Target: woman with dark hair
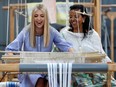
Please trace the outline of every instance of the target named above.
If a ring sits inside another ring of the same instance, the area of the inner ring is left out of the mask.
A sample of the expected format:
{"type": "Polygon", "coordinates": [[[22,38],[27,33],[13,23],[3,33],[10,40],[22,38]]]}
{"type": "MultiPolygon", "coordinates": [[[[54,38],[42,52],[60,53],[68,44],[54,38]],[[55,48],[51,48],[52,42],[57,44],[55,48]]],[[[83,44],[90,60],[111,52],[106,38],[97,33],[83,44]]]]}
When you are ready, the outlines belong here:
{"type": "MultiPolygon", "coordinates": [[[[105,53],[102,47],[101,40],[97,32],[93,29],[91,24],[90,21],[90,17],[88,13],[87,14],[87,9],[82,5],[72,5],[71,7],[70,5],[69,18],[69,25],[70,23],[69,27],[66,27],[60,31],[63,36],[67,41],[73,45],[74,50],[76,50],[76,52],[98,52],[105,53]]],[[[96,78],[94,78],[90,76],[88,75],[90,74],[81,73],[77,73],[76,76],[72,76],[76,78],[77,84],[78,86],[75,87],[90,87],[90,86],[92,87],[93,85],[97,85],[97,87],[103,87],[102,85],[104,84],[100,84],[101,81],[102,83],[105,77],[102,73],[102,76],[100,73],[92,75],[96,78]],[[92,80],[93,78],[93,82],[92,80]]],[[[110,59],[107,55],[102,61],[102,63],[112,62],[111,61],[110,59]]]]}
{"type": "Polygon", "coordinates": [[[86,8],[83,5],[74,5],[70,7],[69,17],[70,17],[69,22],[70,22],[70,27],[72,28],[70,29],[73,32],[76,29],[76,30],[79,28],[79,30],[81,30],[81,31],[77,31],[81,33],[83,32],[84,36],[83,38],[85,38],[89,30],[92,30],[92,26],[90,26],[90,19],[89,16],[86,15],[83,15],[87,13],[87,11],[86,8]],[[72,21],[74,21],[73,18],[71,17],[76,16],[77,20],[78,23],[77,23],[78,25],[76,25],[75,28],[72,23],[73,23],[72,21]],[[77,13],[76,15],[75,12],[79,12],[80,14],[77,13]],[[81,13],[80,12],[81,12],[81,13]]]}
{"type": "MultiPolygon", "coordinates": [[[[60,31],[63,36],[67,41],[73,45],[73,47],[76,51],[77,52],[98,52],[105,53],[102,47],[101,41],[99,36],[97,32],[93,29],[91,24],[90,21],[90,17],[88,16],[87,9],[82,5],[73,5],[70,7],[69,16],[69,21],[70,27],[67,27],[63,29],[60,31]]],[[[111,62],[110,58],[107,55],[105,59],[104,57],[104,61],[103,59],[102,62],[107,63],[107,62],[111,62]]]]}

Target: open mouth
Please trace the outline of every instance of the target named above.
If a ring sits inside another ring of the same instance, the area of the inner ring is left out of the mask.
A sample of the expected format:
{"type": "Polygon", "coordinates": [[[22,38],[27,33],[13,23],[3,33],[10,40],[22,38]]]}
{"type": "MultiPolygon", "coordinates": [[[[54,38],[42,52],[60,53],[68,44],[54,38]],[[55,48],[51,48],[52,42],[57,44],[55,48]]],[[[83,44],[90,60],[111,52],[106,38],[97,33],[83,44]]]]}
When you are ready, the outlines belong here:
{"type": "Polygon", "coordinates": [[[74,21],[70,23],[73,25],[78,24],[76,23],[78,22],[74,21]]]}
{"type": "Polygon", "coordinates": [[[43,23],[41,22],[37,22],[36,21],[37,25],[41,25],[43,23]]]}

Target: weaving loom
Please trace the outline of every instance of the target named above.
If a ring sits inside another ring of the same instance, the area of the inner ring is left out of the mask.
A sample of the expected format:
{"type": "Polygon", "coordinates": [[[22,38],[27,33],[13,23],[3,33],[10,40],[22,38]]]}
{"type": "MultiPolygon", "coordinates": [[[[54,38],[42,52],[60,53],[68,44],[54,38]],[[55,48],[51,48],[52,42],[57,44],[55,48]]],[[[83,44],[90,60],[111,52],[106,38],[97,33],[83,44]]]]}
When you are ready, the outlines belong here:
{"type": "MultiPolygon", "coordinates": [[[[99,64],[103,58],[105,58],[105,54],[102,54],[98,52],[86,53],[77,53],[59,52],[17,52],[15,53],[19,55],[3,55],[1,59],[5,61],[5,64],[1,64],[0,67],[0,71],[15,72],[48,72],[48,77],[52,77],[53,79],[54,77],[55,82],[52,82],[53,80],[49,78],[49,81],[56,85],[57,80],[55,80],[56,76],[57,78],[56,74],[58,71],[56,70],[59,70],[60,76],[61,77],[59,77],[61,81],[65,81],[64,84],[59,84],[62,85],[64,87],[66,87],[66,83],[68,83],[70,81],[71,77],[71,73],[74,72],[108,72],[109,70],[111,71],[115,71],[115,69],[111,68],[114,66],[110,66],[106,64],[99,64]],[[20,64],[12,64],[10,63],[14,63],[12,62],[20,62],[20,64]],[[66,78],[68,78],[68,82],[66,82],[66,78]],[[65,74],[64,75],[60,75],[63,74],[63,73],[65,72],[65,74]],[[53,70],[52,72],[50,71],[53,70]],[[10,64],[8,64],[9,62],[10,64]],[[96,64],[97,62],[98,64],[96,64]],[[53,77],[52,75],[53,73],[53,77]],[[68,77],[67,75],[68,73],[68,77]],[[8,68],[5,68],[6,67],[8,68]],[[61,80],[62,79],[64,80],[61,80]]],[[[108,87],[112,86],[110,84],[110,78],[108,78],[108,87]]],[[[69,83],[68,86],[70,87],[69,83]]],[[[51,86],[53,87],[55,86],[51,86]]]]}
{"type": "Polygon", "coordinates": [[[2,58],[6,63],[13,62],[28,63],[57,63],[55,62],[60,63],[68,63],[72,61],[72,63],[94,63],[101,62],[102,59],[105,58],[106,55],[104,54],[99,53],[99,52],[83,53],[77,53],[61,52],[15,52],[17,53],[21,53],[18,55],[3,55],[2,58]]]}

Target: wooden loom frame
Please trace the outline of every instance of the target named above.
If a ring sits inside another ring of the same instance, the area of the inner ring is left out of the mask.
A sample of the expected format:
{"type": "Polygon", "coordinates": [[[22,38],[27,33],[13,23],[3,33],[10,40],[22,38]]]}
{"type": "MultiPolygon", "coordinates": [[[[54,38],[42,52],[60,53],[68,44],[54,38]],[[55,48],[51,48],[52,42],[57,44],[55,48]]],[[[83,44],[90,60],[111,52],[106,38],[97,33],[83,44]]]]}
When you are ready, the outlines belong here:
{"type": "MultiPolygon", "coordinates": [[[[13,64],[10,63],[9,65],[8,62],[5,62],[6,61],[11,60],[11,61],[15,60],[18,61],[16,60],[20,61],[20,56],[16,55],[10,55],[12,56],[4,55],[3,54],[2,59],[6,64],[0,64],[0,71],[2,71],[6,72],[4,71],[9,72],[19,72],[20,70],[19,71],[20,64],[19,63],[15,64],[17,63],[13,64]]],[[[86,54],[86,52],[84,56],[88,59],[94,59],[95,61],[91,64],[95,64],[97,59],[99,63],[101,59],[104,58],[105,55],[104,54],[100,54],[97,52],[92,52],[94,53],[90,53],[86,54]]],[[[111,76],[113,71],[116,71],[116,68],[113,67],[116,66],[115,64],[111,63],[107,66],[110,66],[108,67],[107,78],[108,76],[107,81],[107,87],[111,87],[111,76]]],[[[84,54],[80,54],[79,56],[83,55],[84,54]]],[[[32,65],[33,67],[33,64],[32,65]]]]}
{"type": "MultiPolygon", "coordinates": [[[[0,64],[0,72],[19,72],[20,70],[20,64],[0,64]]],[[[114,63],[110,64],[108,64],[108,68],[107,77],[107,87],[111,87],[111,76],[112,72],[116,71],[116,64],[114,63]]],[[[26,65],[28,64],[23,64],[23,66],[26,65]]],[[[33,65],[33,64],[32,63],[32,65],[33,65]]],[[[81,64],[80,65],[81,67],[81,64]]],[[[91,65],[92,67],[92,64],[91,65]]],[[[89,71],[89,70],[88,69],[88,71],[89,71]]]]}

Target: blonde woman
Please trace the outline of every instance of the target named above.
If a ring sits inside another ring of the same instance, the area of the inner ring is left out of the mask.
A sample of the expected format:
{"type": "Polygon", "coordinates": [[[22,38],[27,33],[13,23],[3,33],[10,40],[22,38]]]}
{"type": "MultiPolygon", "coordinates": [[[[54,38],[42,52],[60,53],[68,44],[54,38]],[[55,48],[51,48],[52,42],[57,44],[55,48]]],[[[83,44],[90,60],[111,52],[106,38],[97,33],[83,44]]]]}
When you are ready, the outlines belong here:
{"type": "MultiPolygon", "coordinates": [[[[22,47],[23,49],[23,51],[28,51],[45,52],[50,52],[52,51],[53,43],[61,50],[59,51],[66,52],[73,52],[73,48],[72,48],[71,44],[67,43],[62,37],[59,32],[49,25],[48,14],[47,10],[42,4],[38,4],[37,7],[36,5],[32,12],[32,17],[31,22],[28,26],[24,27],[15,40],[9,44],[6,48],[7,51],[21,51],[22,47]]],[[[45,76],[43,75],[33,74],[29,75],[27,74],[25,75],[19,75],[19,79],[21,84],[20,83],[20,87],[43,87],[47,84],[44,83],[48,82],[43,80],[46,80],[45,76]],[[43,84],[44,85],[42,85],[38,83],[42,83],[41,81],[43,81],[43,84]],[[38,82],[36,81],[40,81],[41,82],[38,82]],[[37,78],[42,78],[40,79],[37,78]]]]}

